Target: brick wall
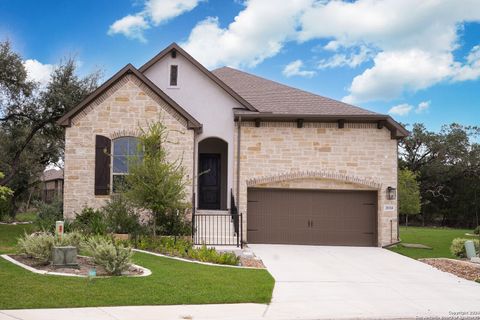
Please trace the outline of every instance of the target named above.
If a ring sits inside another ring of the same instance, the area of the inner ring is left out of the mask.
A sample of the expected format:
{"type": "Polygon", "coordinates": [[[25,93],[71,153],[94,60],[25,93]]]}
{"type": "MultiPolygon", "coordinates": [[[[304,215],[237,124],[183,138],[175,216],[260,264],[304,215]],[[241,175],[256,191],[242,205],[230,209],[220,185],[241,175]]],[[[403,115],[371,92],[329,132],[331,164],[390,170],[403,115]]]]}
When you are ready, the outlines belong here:
{"type": "Polygon", "coordinates": [[[101,207],[110,196],[94,196],[95,136],[96,134],[103,135],[112,139],[123,136],[138,136],[140,127],[145,129],[148,124],[157,121],[162,121],[171,130],[168,140],[172,142],[168,146],[170,160],[182,159],[188,173],[189,186],[187,192],[189,201],[191,198],[192,190],[190,182],[193,176],[193,130],[187,130],[187,121],[133,75],[127,75],[101,95],[80,113],[72,119],[72,126],[66,129],[65,140],[64,203],[64,214],[66,218],[71,218],[85,206],[101,207]]]}
{"type": "Polygon", "coordinates": [[[397,240],[397,211],[383,211],[385,203],[396,205],[396,200],[386,200],[386,188],[390,186],[397,187],[397,141],[390,138],[390,132],[387,128],[377,129],[376,124],[345,124],[345,128],[339,129],[336,123],[305,123],[303,128],[297,128],[296,122],[264,122],[257,128],[253,122],[243,122],[241,127],[240,174],[240,195],[237,201],[240,212],[246,213],[244,231],[248,220],[247,205],[247,188],[252,186],[261,187],[361,190],[378,190],[378,228],[379,246],[388,244],[397,240]]]}

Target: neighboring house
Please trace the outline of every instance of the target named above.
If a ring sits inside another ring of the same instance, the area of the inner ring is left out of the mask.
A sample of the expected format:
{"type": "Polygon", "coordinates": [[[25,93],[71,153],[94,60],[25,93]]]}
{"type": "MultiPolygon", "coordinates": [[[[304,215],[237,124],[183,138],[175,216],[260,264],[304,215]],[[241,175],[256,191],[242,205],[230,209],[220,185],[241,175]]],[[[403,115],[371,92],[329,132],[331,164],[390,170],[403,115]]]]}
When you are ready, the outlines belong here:
{"type": "Polygon", "coordinates": [[[63,189],[64,173],[62,169],[49,169],[44,171],[41,178],[41,182],[39,190],[41,200],[48,203],[56,199],[62,200],[63,196],[63,189]]]}
{"type": "MultiPolygon", "coordinates": [[[[237,211],[243,215],[242,235],[245,242],[338,245],[383,246],[397,241],[397,201],[395,195],[397,183],[397,141],[409,133],[390,117],[287,86],[227,67],[209,71],[176,44],[172,44],[138,69],[128,64],[59,121],[66,129],[64,210],[66,217],[72,217],[86,205],[96,207],[102,206],[128,171],[126,159],[135,148],[139,125],[144,128],[148,122],[159,120],[172,130],[170,137],[176,143],[169,146],[171,160],[182,158],[190,182],[187,190],[195,216],[222,215],[237,211]],[[209,172],[198,177],[198,172],[209,172]]],[[[206,226],[196,223],[197,234],[219,232],[224,227],[206,226]]],[[[216,219],[216,223],[223,221],[227,225],[236,219],[216,219]]]]}

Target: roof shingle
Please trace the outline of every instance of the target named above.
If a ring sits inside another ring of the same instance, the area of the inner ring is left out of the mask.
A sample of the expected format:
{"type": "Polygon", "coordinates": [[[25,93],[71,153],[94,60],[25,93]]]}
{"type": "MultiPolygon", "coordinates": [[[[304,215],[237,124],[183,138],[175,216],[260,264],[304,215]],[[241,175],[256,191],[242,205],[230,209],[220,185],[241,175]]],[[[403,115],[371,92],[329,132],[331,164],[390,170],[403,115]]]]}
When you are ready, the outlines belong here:
{"type": "Polygon", "coordinates": [[[380,114],[367,110],[335,100],[291,87],[238,70],[227,67],[222,67],[211,72],[246,100],[260,112],[265,112],[279,114],[293,114],[343,116],[378,115],[380,114]]]}

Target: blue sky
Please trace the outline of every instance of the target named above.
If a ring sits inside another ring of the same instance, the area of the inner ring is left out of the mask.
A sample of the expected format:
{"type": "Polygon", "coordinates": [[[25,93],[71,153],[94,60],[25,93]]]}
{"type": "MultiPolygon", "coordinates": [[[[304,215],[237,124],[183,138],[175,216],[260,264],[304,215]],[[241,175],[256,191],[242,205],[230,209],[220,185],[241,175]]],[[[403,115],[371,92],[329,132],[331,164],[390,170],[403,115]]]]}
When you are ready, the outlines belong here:
{"type": "Polygon", "coordinates": [[[456,122],[467,125],[480,124],[480,6],[477,0],[401,0],[369,0],[347,1],[306,0],[247,0],[122,0],[42,1],[0,0],[0,40],[9,39],[25,59],[27,68],[34,79],[45,82],[52,67],[65,57],[75,56],[80,63],[80,72],[85,74],[98,68],[104,70],[105,80],[129,62],[139,67],[171,42],[177,42],[209,68],[227,65],[296,87],[383,113],[389,113],[403,123],[424,122],[430,130],[438,130],[442,124],[456,122]]]}

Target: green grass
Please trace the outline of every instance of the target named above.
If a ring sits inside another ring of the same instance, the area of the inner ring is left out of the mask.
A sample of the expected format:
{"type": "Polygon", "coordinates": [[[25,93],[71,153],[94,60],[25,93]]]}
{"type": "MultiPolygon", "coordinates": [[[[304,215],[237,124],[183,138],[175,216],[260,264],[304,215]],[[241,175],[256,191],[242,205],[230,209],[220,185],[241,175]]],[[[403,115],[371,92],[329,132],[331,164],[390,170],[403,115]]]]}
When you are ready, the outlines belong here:
{"type": "Polygon", "coordinates": [[[33,229],[32,225],[0,225],[0,253],[10,253],[15,251],[15,247],[18,238],[22,236],[25,232],[29,232],[33,229]]]}
{"type": "MultiPolygon", "coordinates": [[[[34,274],[0,258],[0,309],[80,307],[93,306],[150,305],[185,304],[224,303],[266,303],[270,302],[274,284],[274,280],[266,270],[242,269],[223,267],[215,267],[184,262],[140,253],[135,253],[134,262],[151,270],[153,275],[147,277],[135,278],[119,277],[89,280],[88,279],[40,275],[34,274]]],[[[4,251],[12,252],[15,241],[9,237],[19,237],[28,226],[8,226],[0,225],[0,245],[4,251]]]]}
{"type": "Polygon", "coordinates": [[[36,219],[37,215],[36,212],[32,211],[25,211],[27,212],[22,212],[17,214],[15,218],[15,221],[20,222],[32,222],[36,219]]]}
{"type": "Polygon", "coordinates": [[[450,246],[454,238],[472,238],[465,235],[465,233],[472,233],[472,230],[464,229],[437,228],[425,227],[400,227],[400,237],[403,243],[412,243],[423,244],[433,248],[433,250],[412,248],[405,248],[398,245],[390,249],[391,250],[398,253],[415,259],[426,258],[450,258],[455,259],[457,258],[450,253],[450,246]]]}

